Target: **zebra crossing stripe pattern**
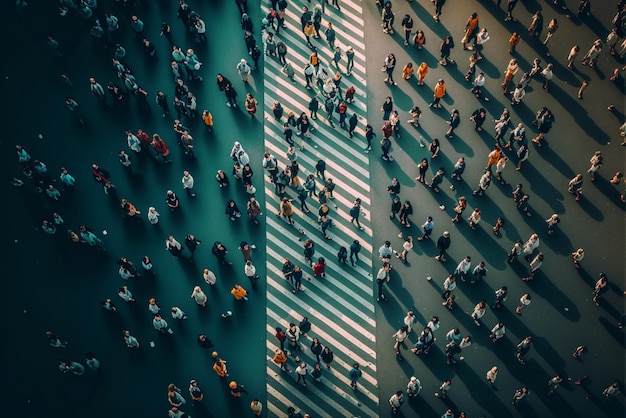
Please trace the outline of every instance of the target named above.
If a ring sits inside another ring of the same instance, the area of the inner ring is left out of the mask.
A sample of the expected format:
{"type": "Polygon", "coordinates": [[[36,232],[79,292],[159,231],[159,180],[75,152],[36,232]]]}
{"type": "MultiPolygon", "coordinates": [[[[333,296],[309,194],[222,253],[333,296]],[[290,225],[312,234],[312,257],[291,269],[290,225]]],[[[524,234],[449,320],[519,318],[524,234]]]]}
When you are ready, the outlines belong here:
{"type": "MultiPolygon", "coordinates": [[[[287,59],[295,71],[294,83],[284,74],[278,58],[266,56],[264,68],[264,119],[265,149],[277,158],[280,172],[289,162],[286,155],[288,147],[283,134],[283,125],[289,112],[310,114],[307,105],[314,94],[320,101],[320,116],[311,122],[315,128],[309,138],[294,135],[294,142],[304,141],[305,151],[298,151],[299,177],[303,183],[308,174],[315,174],[317,160],[326,161],[326,178],[332,178],[336,187],[328,204],[333,225],[326,231],[333,240],[325,240],[318,222],[319,204],[314,196],[307,199],[311,212],[307,214],[301,211],[296,191],[288,186],[284,195],[276,195],[274,184],[266,176],[267,308],[267,407],[269,416],[284,417],[288,407],[320,417],[371,417],[379,415],[375,344],[375,312],[372,271],[372,232],[368,220],[370,206],[369,165],[368,155],[363,151],[366,120],[366,93],[362,9],[357,2],[344,2],[340,11],[327,5],[320,29],[323,37],[311,40],[316,47],[321,63],[331,76],[338,70],[332,62],[333,53],[324,38],[323,31],[328,22],[332,23],[337,35],[335,45],[339,46],[344,56],[340,64],[342,92],[351,85],[356,89],[354,102],[348,105],[348,115],[359,114],[359,122],[353,139],[337,122],[338,115],[334,114],[335,129],[328,123],[323,106],[325,98],[317,86],[307,91],[303,71],[311,52],[300,29],[300,9],[292,2],[286,10],[286,28],[282,28],[274,40],[284,42],[288,47],[287,59]],[[272,360],[280,342],[274,336],[276,326],[286,331],[292,322],[298,324],[305,315],[309,318],[313,329],[300,338],[304,350],[292,353],[287,362],[290,372],[283,371],[272,360]],[[297,381],[295,355],[306,364],[310,373],[317,361],[309,348],[314,337],[335,354],[330,370],[322,364],[322,377],[318,383],[309,374],[306,387],[297,381]],[[326,260],[326,277],[317,278],[303,255],[303,244],[308,238],[315,243],[314,262],[320,256],[326,260]],[[284,279],[282,268],[285,257],[303,269],[303,292],[293,293],[292,283],[284,279]],[[362,246],[356,266],[338,262],[337,254],[341,246],[348,249],[356,238],[362,246]],[[295,225],[276,215],[283,196],[293,199],[295,225]],[[356,198],[360,198],[363,211],[360,220],[363,230],[352,224],[349,212],[356,198]],[[356,392],[351,389],[348,374],[354,362],[359,363],[362,373],[356,392]],[[354,65],[350,76],[346,76],[345,52],[349,45],[355,50],[354,65]],[[285,116],[278,122],[271,109],[277,99],[285,109],[285,116]]],[[[316,191],[325,185],[319,176],[316,180],[316,191]]],[[[269,10],[270,2],[263,2],[262,9],[269,10]]]]}

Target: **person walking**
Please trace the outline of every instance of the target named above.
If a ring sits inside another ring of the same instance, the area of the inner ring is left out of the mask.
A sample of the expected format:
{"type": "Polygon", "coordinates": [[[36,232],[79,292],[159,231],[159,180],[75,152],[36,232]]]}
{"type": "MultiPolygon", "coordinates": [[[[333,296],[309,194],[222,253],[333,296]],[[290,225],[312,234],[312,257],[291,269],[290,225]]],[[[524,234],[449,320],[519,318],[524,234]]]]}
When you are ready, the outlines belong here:
{"type": "Polygon", "coordinates": [[[585,254],[583,249],[579,248],[571,254],[572,260],[576,269],[580,269],[580,263],[583,259],[585,254]]]}
{"type": "MultiPolygon", "coordinates": [[[[442,297],[444,300],[448,298],[453,290],[455,290],[457,286],[456,282],[456,278],[454,274],[450,274],[444,281],[443,286],[444,293],[443,291],[442,297]]],[[[446,302],[444,302],[443,305],[446,305],[446,302]]]]}
{"type": "Polygon", "coordinates": [[[496,380],[498,372],[498,370],[497,366],[493,366],[486,374],[486,378],[489,385],[493,388],[495,386],[493,386],[496,380]]]}
{"type": "Polygon", "coordinates": [[[583,178],[582,174],[578,173],[575,177],[570,180],[568,184],[568,192],[574,195],[576,201],[580,201],[580,195],[582,194],[582,190],[583,178]]]}
{"type": "Polygon", "coordinates": [[[350,210],[349,213],[351,217],[350,221],[353,225],[356,221],[356,225],[360,230],[364,230],[359,221],[360,216],[363,211],[361,205],[361,200],[360,198],[356,198],[354,202],[353,206],[350,210]]]}
{"type": "Polygon", "coordinates": [[[503,322],[498,322],[492,329],[489,336],[491,339],[493,343],[494,343],[504,337],[506,333],[506,329],[503,322]]]}
{"type": "Polygon", "coordinates": [[[534,277],[535,273],[539,270],[542,264],[543,258],[544,258],[542,252],[539,252],[530,262],[530,274],[526,277],[522,278],[523,281],[530,281],[534,279],[534,277]]]}
{"type": "Polygon", "coordinates": [[[396,355],[398,359],[402,359],[403,357],[400,349],[404,344],[404,342],[408,336],[408,331],[409,331],[407,326],[403,326],[395,333],[391,336],[395,338],[394,349],[396,353],[396,355]]]}
{"type": "Polygon", "coordinates": [[[538,234],[534,233],[529,237],[529,238],[527,242],[523,245],[523,251],[525,255],[525,260],[529,262],[534,251],[536,249],[540,246],[540,240],[538,234]]]}
{"type": "Polygon", "coordinates": [[[390,397],[389,402],[393,414],[397,414],[400,407],[403,405],[404,401],[404,396],[403,391],[399,390],[390,397]]]}
{"type": "Polygon", "coordinates": [[[548,387],[547,396],[549,397],[553,395],[558,388],[560,384],[564,380],[558,375],[557,375],[553,377],[548,381],[548,387]]]}
{"type": "Polygon", "coordinates": [[[415,355],[419,355],[423,351],[428,356],[430,348],[433,343],[434,343],[434,339],[431,327],[427,325],[420,334],[417,341],[415,345],[411,350],[415,355]]]}
{"type": "Polygon", "coordinates": [[[190,297],[199,305],[203,307],[206,307],[206,303],[208,299],[207,295],[203,292],[200,286],[195,286],[190,297]]]}
{"type": "Polygon", "coordinates": [[[507,297],[508,290],[507,286],[502,286],[502,287],[495,291],[495,296],[496,298],[493,305],[490,307],[493,309],[499,309],[502,307],[502,303],[506,300],[506,295],[507,297]]]}
{"type": "Polygon", "coordinates": [[[620,390],[620,386],[618,381],[614,381],[613,383],[603,390],[602,395],[604,396],[605,400],[609,400],[616,397],[620,394],[621,394],[620,390]]]}
{"type": "Polygon", "coordinates": [[[282,349],[278,348],[280,349],[276,349],[273,359],[274,363],[275,363],[280,367],[282,371],[288,372],[292,371],[287,367],[287,357],[282,349]]]}
{"type": "Polygon", "coordinates": [[[591,164],[590,168],[586,171],[590,174],[590,179],[591,181],[595,181],[595,174],[601,167],[603,163],[603,159],[602,152],[598,150],[599,151],[595,151],[593,155],[589,161],[591,164]]]}
{"type": "Polygon", "coordinates": [[[515,312],[519,315],[521,315],[522,309],[530,304],[532,299],[531,295],[528,293],[526,293],[520,297],[520,304],[516,307],[515,312]]]}
{"type": "Polygon", "coordinates": [[[378,294],[377,301],[384,301],[388,300],[383,291],[383,287],[384,283],[390,281],[390,270],[391,266],[388,262],[384,262],[382,266],[379,270],[377,274],[376,279],[378,287],[378,294]]]}
{"type": "Polygon", "coordinates": [[[357,384],[358,380],[362,377],[362,372],[360,369],[359,363],[354,363],[348,374],[348,376],[350,380],[350,385],[353,390],[357,390],[357,384]]]}
{"type": "Polygon", "coordinates": [[[511,403],[516,407],[519,407],[521,402],[528,396],[529,392],[529,390],[525,387],[520,388],[516,389],[511,403]]]}
{"type": "Polygon", "coordinates": [[[358,255],[362,247],[359,241],[360,240],[354,240],[350,246],[349,249],[350,250],[349,257],[351,264],[354,268],[355,264],[356,266],[355,261],[357,264],[359,260],[358,255]],[[353,261],[353,255],[355,259],[353,261]]]}
{"type": "Polygon", "coordinates": [[[436,397],[442,399],[447,399],[447,392],[448,392],[450,388],[452,383],[450,379],[445,379],[442,383],[439,389],[440,390],[433,395],[436,397]]]}
{"type": "Polygon", "coordinates": [[[592,299],[598,308],[600,305],[599,301],[602,295],[602,294],[607,287],[608,283],[606,275],[604,273],[600,273],[599,278],[594,287],[594,289],[592,293],[593,299],[592,299]]]}
{"type": "Polygon", "coordinates": [[[297,367],[296,367],[295,371],[297,375],[297,383],[299,383],[301,379],[303,383],[303,386],[307,387],[306,380],[306,376],[308,373],[307,367],[305,362],[303,362],[297,367]]]}
{"type": "Polygon", "coordinates": [[[441,108],[440,101],[445,95],[446,93],[446,85],[443,79],[439,79],[436,84],[434,88],[434,95],[433,93],[434,100],[429,105],[429,107],[441,108]]]}
{"type": "Polygon", "coordinates": [[[439,250],[439,254],[435,258],[437,261],[446,262],[445,252],[449,247],[451,242],[450,235],[448,231],[444,231],[442,235],[438,239],[435,247],[439,250]]]}
{"type": "Polygon", "coordinates": [[[422,388],[421,383],[415,376],[412,376],[409,381],[407,385],[407,389],[406,389],[408,397],[416,397],[420,392],[422,388]]]}
{"type": "Polygon", "coordinates": [[[320,356],[321,360],[326,364],[327,369],[331,369],[331,364],[334,359],[334,354],[328,346],[325,346],[320,356]]]}
{"type": "Polygon", "coordinates": [[[397,84],[393,78],[393,72],[395,68],[396,64],[396,59],[395,54],[391,53],[385,58],[383,66],[383,70],[386,74],[386,78],[384,80],[385,83],[389,83],[389,85],[397,86],[397,84]]]}

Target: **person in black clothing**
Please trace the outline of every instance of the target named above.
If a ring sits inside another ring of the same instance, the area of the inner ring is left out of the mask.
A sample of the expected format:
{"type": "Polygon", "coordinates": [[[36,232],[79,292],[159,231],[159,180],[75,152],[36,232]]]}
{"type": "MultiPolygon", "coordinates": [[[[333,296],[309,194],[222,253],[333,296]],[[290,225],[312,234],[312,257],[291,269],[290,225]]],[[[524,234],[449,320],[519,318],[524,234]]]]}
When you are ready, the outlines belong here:
{"type": "MultiPolygon", "coordinates": [[[[282,269],[283,275],[285,280],[287,280],[291,281],[295,267],[288,258],[285,258],[285,260],[282,269]]],[[[282,346],[281,349],[283,349],[282,346]]]]}
{"type": "Polygon", "coordinates": [[[201,241],[195,238],[196,237],[192,234],[188,234],[185,238],[185,243],[187,247],[191,253],[190,260],[193,260],[194,254],[198,245],[201,244],[201,241]]]}
{"type": "Polygon", "coordinates": [[[156,104],[163,109],[163,117],[165,118],[170,112],[167,95],[161,91],[158,91],[156,97],[156,104]]]}
{"type": "Polygon", "coordinates": [[[436,247],[439,251],[439,255],[438,255],[434,258],[439,261],[445,262],[446,260],[445,256],[445,252],[449,247],[451,242],[450,239],[450,235],[448,231],[444,231],[441,237],[437,240],[436,247]]]}
{"type": "Polygon", "coordinates": [[[350,252],[349,256],[352,266],[355,266],[355,262],[353,259],[353,255],[355,258],[357,263],[359,261],[358,254],[360,251],[362,247],[358,240],[354,240],[352,244],[350,246],[350,252]]]}
{"type": "Polygon", "coordinates": [[[475,125],[475,130],[479,132],[482,131],[482,126],[484,123],[486,119],[486,111],[484,108],[480,108],[476,110],[475,110],[470,118],[470,120],[472,120],[475,125]]]}
{"type": "Polygon", "coordinates": [[[391,204],[391,208],[390,219],[394,219],[398,213],[399,213],[402,208],[402,203],[399,198],[398,196],[395,196],[391,204]]]}
{"type": "Polygon", "coordinates": [[[302,335],[304,335],[310,331],[311,329],[311,324],[308,319],[309,318],[305,316],[299,324],[299,327],[302,335]]]}
{"type": "Polygon", "coordinates": [[[225,257],[228,252],[228,251],[225,246],[218,241],[216,241],[213,246],[212,251],[213,254],[222,265],[232,265],[232,262],[226,262],[225,257]]]}
{"type": "Polygon", "coordinates": [[[205,335],[204,334],[200,334],[199,336],[198,334],[197,342],[200,347],[208,349],[209,348],[213,347],[213,344],[211,340],[205,335]]]}

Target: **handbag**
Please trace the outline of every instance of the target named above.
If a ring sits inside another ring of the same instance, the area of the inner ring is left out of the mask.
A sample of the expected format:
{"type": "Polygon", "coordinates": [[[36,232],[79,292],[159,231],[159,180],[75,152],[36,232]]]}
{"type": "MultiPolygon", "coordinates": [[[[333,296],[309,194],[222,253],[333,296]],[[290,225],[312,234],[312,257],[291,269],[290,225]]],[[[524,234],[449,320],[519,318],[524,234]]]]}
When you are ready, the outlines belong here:
{"type": "Polygon", "coordinates": [[[194,69],[197,70],[199,70],[201,67],[202,63],[198,62],[194,65],[194,69]]]}

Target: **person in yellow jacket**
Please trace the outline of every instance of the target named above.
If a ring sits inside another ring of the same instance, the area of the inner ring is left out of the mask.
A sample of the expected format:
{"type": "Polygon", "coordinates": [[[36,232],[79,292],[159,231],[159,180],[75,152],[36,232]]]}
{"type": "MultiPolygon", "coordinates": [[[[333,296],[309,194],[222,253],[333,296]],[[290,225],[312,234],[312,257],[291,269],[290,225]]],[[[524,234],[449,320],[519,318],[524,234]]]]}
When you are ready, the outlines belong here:
{"type": "Polygon", "coordinates": [[[443,79],[439,79],[437,83],[434,88],[434,100],[430,105],[429,103],[429,107],[441,108],[440,101],[445,95],[446,91],[446,85],[443,79]]]}
{"type": "Polygon", "coordinates": [[[283,350],[279,349],[276,349],[275,354],[273,358],[273,360],[281,369],[282,370],[286,372],[290,372],[286,364],[287,360],[287,357],[283,350]]]}
{"type": "Polygon", "coordinates": [[[465,34],[462,40],[462,46],[463,50],[474,49],[471,47],[467,48],[467,44],[471,42],[475,37],[478,31],[478,27],[479,21],[478,16],[475,11],[468,19],[466,23],[465,34]]]}
{"type": "Polygon", "coordinates": [[[424,84],[423,82],[425,77],[428,72],[429,68],[426,62],[422,62],[419,67],[418,70],[418,85],[422,85],[424,84]]]}
{"type": "Polygon", "coordinates": [[[208,132],[212,132],[214,123],[212,114],[207,110],[203,110],[202,118],[204,122],[208,132]]]}
{"type": "Polygon", "coordinates": [[[410,62],[404,66],[402,74],[403,79],[407,80],[411,79],[414,69],[413,64],[410,62]]]}
{"type": "Polygon", "coordinates": [[[220,358],[219,357],[217,352],[213,352],[212,355],[214,362],[213,369],[219,377],[225,377],[229,376],[226,365],[226,361],[225,361],[220,358]]]}
{"type": "Polygon", "coordinates": [[[237,301],[244,300],[248,300],[247,295],[247,291],[242,287],[238,284],[235,284],[232,290],[231,289],[231,294],[234,296],[237,301]]]}

